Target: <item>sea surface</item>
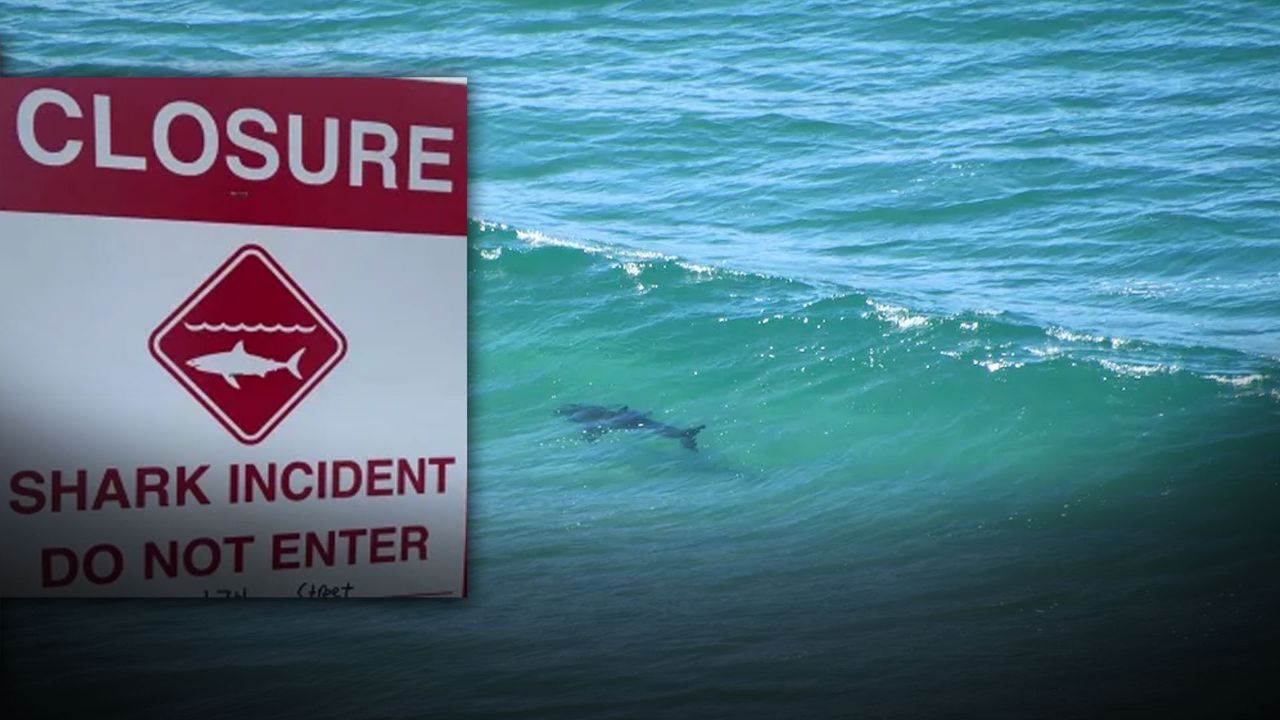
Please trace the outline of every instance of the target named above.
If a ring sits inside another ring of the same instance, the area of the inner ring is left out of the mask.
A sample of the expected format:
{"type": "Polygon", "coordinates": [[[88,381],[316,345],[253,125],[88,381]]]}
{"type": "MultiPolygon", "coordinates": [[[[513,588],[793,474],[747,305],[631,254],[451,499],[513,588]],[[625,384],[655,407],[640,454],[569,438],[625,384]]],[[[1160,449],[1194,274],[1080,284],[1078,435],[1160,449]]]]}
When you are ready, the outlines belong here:
{"type": "Polygon", "coordinates": [[[1274,705],[1280,593],[1280,4],[1273,2],[819,2],[415,3],[411,2],[0,1],[0,66],[5,74],[249,74],[468,75],[471,95],[471,597],[462,601],[329,603],[5,602],[2,697],[9,716],[135,716],[144,705],[157,717],[936,717],[1261,716],[1274,705]],[[565,402],[632,406],[676,427],[703,425],[697,453],[655,434],[616,431],[590,443],[554,410],[565,402]]]}

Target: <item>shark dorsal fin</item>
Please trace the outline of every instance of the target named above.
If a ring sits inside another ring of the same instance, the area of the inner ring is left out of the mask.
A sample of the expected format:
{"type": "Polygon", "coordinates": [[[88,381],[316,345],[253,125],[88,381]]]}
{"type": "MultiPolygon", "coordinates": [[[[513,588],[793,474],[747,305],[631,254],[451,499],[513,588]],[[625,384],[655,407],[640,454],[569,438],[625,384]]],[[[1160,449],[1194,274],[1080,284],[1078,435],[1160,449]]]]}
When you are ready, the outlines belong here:
{"type": "Polygon", "coordinates": [[[244,340],[242,339],[237,341],[236,345],[232,348],[231,352],[237,354],[247,354],[244,345],[244,340]]]}

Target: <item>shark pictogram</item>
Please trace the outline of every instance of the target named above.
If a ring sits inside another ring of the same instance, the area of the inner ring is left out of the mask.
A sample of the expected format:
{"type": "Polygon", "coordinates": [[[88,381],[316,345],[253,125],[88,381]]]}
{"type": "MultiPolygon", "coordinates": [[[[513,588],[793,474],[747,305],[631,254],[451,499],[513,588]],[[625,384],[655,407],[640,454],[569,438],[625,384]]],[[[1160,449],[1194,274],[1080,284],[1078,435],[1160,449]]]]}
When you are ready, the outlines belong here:
{"type": "Polygon", "coordinates": [[[298,364],[306,348],[300,348],[285,363],[249,353],[245,348],[245,340],[239,340],[231,350],[199,356],[186,361],[187,366],[194,368],[203,372],[222,376],[228,384],[235,388],[240,389],[236,376],[252,375],[258,377],[265,377],[268,373],[283,369],[299,380],[303,379],[298,368],[298,364]]]}

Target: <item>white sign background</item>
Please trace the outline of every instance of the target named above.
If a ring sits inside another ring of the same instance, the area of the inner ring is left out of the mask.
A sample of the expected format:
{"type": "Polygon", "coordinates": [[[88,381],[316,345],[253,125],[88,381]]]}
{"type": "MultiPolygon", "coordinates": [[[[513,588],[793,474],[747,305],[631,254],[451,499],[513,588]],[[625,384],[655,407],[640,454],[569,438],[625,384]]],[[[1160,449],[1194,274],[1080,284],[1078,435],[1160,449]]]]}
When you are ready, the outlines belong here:
{"type": "Polygon", "coordinates": [[[308,584],[351,587],[349,597],[419,594],[464,595],[467,457],[466,237],[0,212],[0,402],[0,477],[4,481],[0,550],[3,596],[201,596],[227,589],[253,596],[294,596],[308,584]],[[150,332],[236,250],[248,243],[264,247],[347,337],[347,356],[260,445],[246,446],[237,441],[149,354],[150,332]],[[306,461],[453,456],[446,494],[435,494],[432,467],[426,494],[229,504],[226,469],[232,464],[306,461]],[[89,471],[89,498],[106,467],[119,468],[129,489],[134,467],[211,466],[200,483],[211,504],[18,514],[9,509],[11,476],[25,469],[43,473],[59,468],[67,479],[80,467],[89,471]],[[428,560],[369,564],[366,535],[359,564],[271,571],[271,534],[416,524],[429,528],[428,560]],[[143,543],[255,534],[243,574],[232,573],[228,556],[217,575],[142,578],[143,543]],[[73,585],[52,590],[41,588],[40,549],[48,545],[85,549],[105,541],[119,546],[126,556],[124,575],[114,583],[96,586],[81,575],[73,585]]]}

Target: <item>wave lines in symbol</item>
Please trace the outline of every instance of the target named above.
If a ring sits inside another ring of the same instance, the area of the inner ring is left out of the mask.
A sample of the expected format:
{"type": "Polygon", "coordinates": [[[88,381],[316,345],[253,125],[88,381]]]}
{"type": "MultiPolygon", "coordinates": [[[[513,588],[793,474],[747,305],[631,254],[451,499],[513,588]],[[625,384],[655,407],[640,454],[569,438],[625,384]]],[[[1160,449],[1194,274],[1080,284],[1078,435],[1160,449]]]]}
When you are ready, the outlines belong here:
{"type": "Polygon", "coordinates": [[[184,327],[190,332],[233,332],[256,333],[311,333],[316,329],[316,325],[291,325],[275,324],[271,325],[261,324],[236,324],[184,323],[184,327]]]}

